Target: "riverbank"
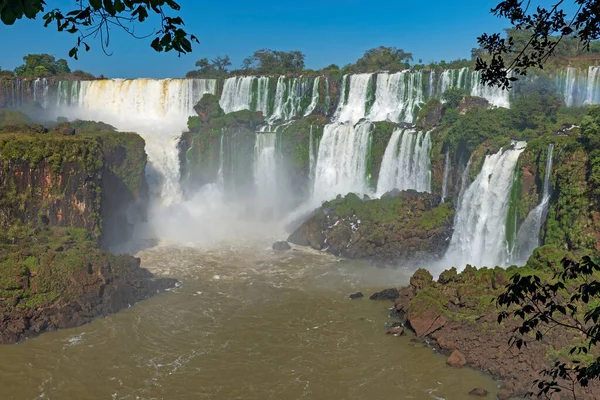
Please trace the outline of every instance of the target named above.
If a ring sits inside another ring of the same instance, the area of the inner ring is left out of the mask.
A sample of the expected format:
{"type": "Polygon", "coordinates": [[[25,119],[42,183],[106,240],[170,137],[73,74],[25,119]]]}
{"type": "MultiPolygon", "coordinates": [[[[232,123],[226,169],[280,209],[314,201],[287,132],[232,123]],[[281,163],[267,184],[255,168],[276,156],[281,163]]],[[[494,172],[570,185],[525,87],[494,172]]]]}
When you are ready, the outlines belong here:
{"type": "MultiPolygon", "coordinates": [[[[571,347],[577,339],[571,332],[556,329],[545,335],[544,340],[539,342],[532,339],[528,346],[519,349],[509,346],[508,342],[513,330],[518,324],[518,320],[507,320],[499,325],[497,320],[498,312],[494,300],[503,290],[515,267],[508,269],[477,269],[469,266],[459,275],[454,269],[443,272],[436,283],[430,273],[422,269],[415,272],[408,286],[400,289],[392,312],[403,324],[431,346],[435,351],[448,356],[448,364],[458,368],[467,366],[489,374],[501,383],[498,398],[502,400],[512,398],[524,398],[531,392],[537,393],[536,380],[542,378],[540,371],[551,366],[556,361],[565,359],[571,347]]],[[[589,387],[577,390],[577,399],[591,400],[600,398],[600,384],[591,381],[589,387]]]]}

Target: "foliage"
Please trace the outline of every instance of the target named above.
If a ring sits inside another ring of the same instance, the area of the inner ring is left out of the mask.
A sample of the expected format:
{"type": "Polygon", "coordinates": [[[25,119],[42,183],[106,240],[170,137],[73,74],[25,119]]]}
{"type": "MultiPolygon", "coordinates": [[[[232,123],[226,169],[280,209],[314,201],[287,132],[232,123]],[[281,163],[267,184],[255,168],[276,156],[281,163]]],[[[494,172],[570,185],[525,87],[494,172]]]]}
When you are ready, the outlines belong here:
{"type": "Polygon", "coordinates": [[[482,80],[487,83],[508,88],[511,82],[518,78],[508,74],[526,75],[529,68],[537,67],[542,68],[549,58],[558,52],[563,41],[574,40],[586,50],[591,50],[593,41],[600,37],[600,9],[595,0],[573,0],[576,11],[573,17],[567,17],[566,13],[560,8],[564,0],[555,0],[551,8],[539,6],[533,11],[529,10],[530,2],[525,2],[514,0],[509,0],[498,3],[491,11],[498,17],[508,19],[515,30],[508,31],[508,37],[504,38],[498,33],[488,35],[486,32],[478,38],[479,45],[490,56],[486,59],[478,57],[476,63],[476,70],[482,71],[482,80]]]}
{"type": "Polygon", "coordinates": [[[408,53],[401,49],[390,47],[381,46],[367,50],[361,58],[357,60],[355,64],[351,64],[345,67],[344,68],[344,73],[361,73],[379,71],[397,72],[409,68],[410,66],[409,62],[413,59],[412,53],[408,53]]]}
{"type": "Polygon", "coordinates": [[[59,75],[65,75],[71,72],[66,60],[63,59],[55,60],[54,56],[47,54],[30,54],[23,57],[24,64],[15,68],[15,74],[19,77],[31,76],[40,77],[45,77],[59,75]]]}
{"type": "Polygon", "coordinates": [[[498,306],[508,308],[499,312],[498,321],[502,322],[512,316],[522,321],[514,330],[509,342],[520,349],[533,339],[540,342],[555,329],[565,329],[574,333],[581,338],[581,342],[572,347],[569,360],[558,360],[551,367],[541,371],[544,378],[537,381],[538,395],[546,395],[568,389],[574,397],[577,385],[587,386],[591,380],[600,380],[600,358],[593,357],[589,363],[582,362],[580,355],[593,354],[600,339],[600,306],[597,300],[600,296],[599,265],[588,256],[584,256],[581,262],[577,263],[568,258],[562,260],[563,270],[555,274],[553,279],[545,281],[537,275],[524,275],[517,273],[511,277],[511,282],[497,299],[498,306]]]}
{"type": "Polygon", "coordinates": [[[199,42],[194,35],[190,35],[182,28],[184,21],[179,17],[170,17],[170,11],[180,11],[180,5],[173,0],[79,0],[73,10],[62,10],[58,8],[48,9],[45,0],[2,0],[0,4],[0,20],[7,25],[13,25],[17,19],[25,18],[34,19],[43,12],[44,27],[55,23],[58,31],[77,35],[77,43],[69,52],[69,56],[77,59],[79,50],[82,46],[87,51],[91,48],[87,41],[90,37],[94,39],[99,38],[103,51],[109,46],[111,29],[117,27],[137,38],[135,31],[135,24],[146,22],[153,13],[160,18],[160,28],[145,37],[155,36],[151,43],[151,47],[158,52],[175,50],[178,54],[184,54],[192,51],[192,42],[199,42]]]}
{"type": "Polygon", "coordinates": [[[281,51],[266,49],[254,51],[253,55],[245,59],[242,64],[242,69],[248,73],[259,74],[278,74],[299,73],[303,72],[305,55],[299,51],[281,51]]]}
{"type": "Polygon", "coordinates": [[[208,58],[203,58],[195,62],[195,66],[199,69],[190,71],[186,74],[186,78],[217,78],[229,75],[229,67],[232,65],[229,57],[227,55],[223,57],[219,56],[214,59],[209,61],[208,58]]]}
{"type": "Polygon", "coordinates": [[[15,68],[14,72],[17,77],[41,77],[60,76],[71,75],[79,78],[88,79],[94,79],[94,76],[85,72],[78,70],[72,72],[66,60],[62,59],[56,60],[54,56],[47,54],[29,54],[23,57],[24,64],[15,68]]]}
{"type": "Polygon", "coordinates": [[[465,95],[466,94],[464,90],[457,87],[453,87],[446,90],[441,96],[446,108],[455,109],[460,103],[460,102],[465,95]]]}

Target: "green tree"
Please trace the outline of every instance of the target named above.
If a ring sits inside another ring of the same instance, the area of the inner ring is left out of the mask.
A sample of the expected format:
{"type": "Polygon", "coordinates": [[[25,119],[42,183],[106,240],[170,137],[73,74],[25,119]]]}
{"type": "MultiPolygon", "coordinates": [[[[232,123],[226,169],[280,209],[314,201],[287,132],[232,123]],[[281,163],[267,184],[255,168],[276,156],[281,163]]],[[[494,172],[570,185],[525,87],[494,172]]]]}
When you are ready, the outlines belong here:
{"type": "Polygon", "coordinates": [[[216,71],[223,74],[228,73],[229,68],[232,64],[229,57],[227,55],[223,57],[219,56],[212,60],[211,61],[213,66],[216,71]]]}
{"type": "Polygon", "coordinates": [[[395,47],[389,47],[381,46],[379,47],[367,50],[361,58],[354,64],[349,65],[345,67],[346,72],[351,73],[360,73],[382,71],[397,72],[406,69],[410,67],[410,63],[413,59],[412,53],[409,53],[395,47]]]}
{"type": "Polygon", "coordinates": [[[43,16],[44,26],[56,25],[59,32],[67,32],[77,36],[76,44],[69,52],[69,56],[77,59],[79,50],[82,46],[87,52],[90,48],[88,40],[98,38],[104,52],[109,45],[111,30],[116,27],[139,39],[135,31],[136,24],[147,22],[152,14],[160,18],[160,27],[142,38],[155,37],[151,42],[151,47],[158,52],[175,50],[178,54],[184,54],[192,51],[192,42],[198,42],[196,37],[187,33],[183,28],[185,22],[178,16],[170,16],[171,12],[180,10],[180,6],[175,0],[76,0],[74,5],[66,10],[59,8],[60,2],[56,0],[0,0],[0,20],[7,25],[11,25],[24,17],[35,20],[39,15],[43,16]]]}
{"type": "Polygon", "coordinates": [[[299,51],[291,51],[287,52],[281,51],[276,51],[268,49],[260,49],[262,50],[255,51],[253,55],[245,59],[242,64],[242,69],[248,72],[252,72],[258,74],[275,74],[298,73],[302,72],[304,68],[304,63],[305,55],[299,51]]]}
{"type": "Polygon", "coordinates": [[[458,106],[465,95],[465,91],[459,88],[449,88],[441,96],[446,108],[451,109],[458,107],[458,106]]]}
{"type": "Polygon", "coordinates": [[[489,55],[482,58],[479,54],[476,63],[476,70],[482,71],[482,82],[503,87],[509,87],[511,82],[518,79],[511,74],[520,75],[526,75],[529,68],[536,67],[542,68],[549,58],[559,51],[563,40],[577,40],[582,48],[589,51],[592,47],[593,41],[600,38],[600,10],[597,0],[575,0],[571,1],[577,11],[572,16],[568,16],[562,8],[564,0],[554,0],[552,7],[534,6],[531,1],[505,0],[499,3],[491,11],[495,16],[509,20],[514,29],[506,38],[499,33],[489,34],[485,33],[478,38],[478,44],[489,55]]]}
{"type": "Polygon", "coordinates": [[[555,362],[551,367],[540,372],[544,378],[537,381],[538,395],[548,395],[566,390],[575,399],[577,386],[587,386],[590,381],[600,379],[600,360],[596,351],[600,338],[600,307],[598,301],[600,294],[600,283],[598,279],[600,272],[599,262],[585,256],[579,264],[566,258],[562,262],[563,269],[555,275],[553,279],[545,281],[536,275],[513,275],[505,291],[497,299],[498,306],[508,308],[499,312],[498,321],[500,323],[513,317],[521,321],[513,331],[509,343],[520,349],[533,340],[542,341],[552,330],[561,329],[574,333],[580,342],[572,347],[567,358],[555,362]]]}

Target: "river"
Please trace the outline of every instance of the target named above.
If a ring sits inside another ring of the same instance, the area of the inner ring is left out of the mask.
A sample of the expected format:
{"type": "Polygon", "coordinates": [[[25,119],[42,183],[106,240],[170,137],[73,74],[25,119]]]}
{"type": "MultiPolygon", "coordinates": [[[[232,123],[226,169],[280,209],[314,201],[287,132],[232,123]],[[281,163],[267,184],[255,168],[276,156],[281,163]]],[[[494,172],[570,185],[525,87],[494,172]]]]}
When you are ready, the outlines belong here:
{"type": "Polygon", "coordinates": [[[486,388],[494,399],[498,385],[487,376],[468,368],[454,369],[445,364],[445,357],[436,354],[411,334],[400,337],[385,335],[386,324],[393,322],[388,316],[391,303],[368,300],[367,296],[376,290],[408,283],[409,273],[404,269],[381,268],[364,262],[343,260],[315,251],[300,249],[278,254],[270,250],[268,243],[254,241],[205,248],[164,245],[139,252],[143,265],[157,275],[180,279],[180,287],[147,300],[118,313],[77,328],[47,333],[19,344],[0,346],[0,399],[132,399],[385,399],[464,399],[474,387],[486,388]],[[361,290],[367,297],[349,301],[348,294],[361,290]]]}

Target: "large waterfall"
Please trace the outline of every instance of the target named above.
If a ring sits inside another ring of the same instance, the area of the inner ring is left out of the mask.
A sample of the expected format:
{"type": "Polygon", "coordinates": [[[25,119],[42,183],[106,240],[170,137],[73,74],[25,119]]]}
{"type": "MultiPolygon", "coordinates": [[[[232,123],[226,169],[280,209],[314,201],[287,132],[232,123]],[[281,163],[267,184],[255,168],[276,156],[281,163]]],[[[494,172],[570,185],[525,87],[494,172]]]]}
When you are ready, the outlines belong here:
{"type": "Polygon", "coordinates": [[[519,156],[525,147],[525,142],[517,142],[510,148],[506,150],[501,150],[495,154],[486,156],[481,170],[477,177],[466,190],[459,203],[454,222],[454,232],[444,262],[462,269],[467,263],[479,266],[488,266],[505,265],[508,260],[505,223],[508,210],[509,194],[512,187],[514,172],[519,156]]]}
{"type": "Polygon", "coordinates": [[[429,132],[425,133],[421,132],[417,133],[413,130],[402,130],[398,129],[393,132],[382,160],[377,189],[377,193],[380,195],[392,189],[396,188],[402,190],[412,189],[423,192],[430,192],[431,188],[431,172],[430,159],[431,141],[429,132]]]}
{"type": "Polygon", "coordinates": [[[546,167],[544,179],[542,198],[540,202],[529,214],[519,229],[517,236],[517,252],[514,256],[517,263],[524,264],[532,253],[534,249],[540,245],[540,234],[541,228],[546,218],[551,197],[551,191],[550,180],[552,172],[554,144],[549,144],[547,152],[546,167]]]}
{"type": "Polygon", "coordinates": [[[57,115],[82,119],[104,121],[123,131],[134,131],[141,135],[146,142],[146,150],[148,157],[147,175],[150,188],[156,198],[161,199],[162,204],[170,204],[181,200],[178,142],[180,134],[187,129],[187,117],[194,114],[193,107],[205,93],[216,93],[216,80],[195,80],[173,79],[158,80],[142,79],[128,80],[116,79],[112,80],[84,81],[62,85],[56,96],[56,107],[53,111],[57,115]]]}
{"type": "Polygon", "coordinates": [[[355,125],[340,123],[325,125],[323,136],[320,142],[315,169],[315,179],[313,191],[313,202],[317,204],[321,201],[333,199],[339,194],[345,195],[350,192],[363,193],[368,191],[366,176],[367,170],[367,153],[369,146],[369,142],[371,126],[371,122],[362,122],[355,125]]]}

